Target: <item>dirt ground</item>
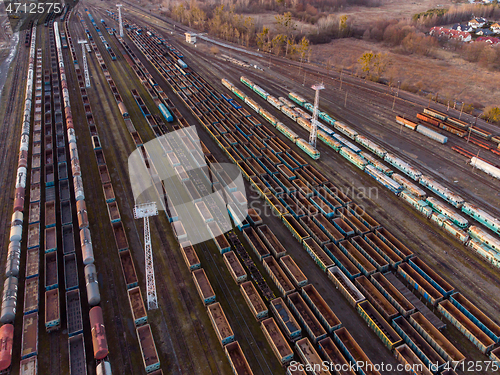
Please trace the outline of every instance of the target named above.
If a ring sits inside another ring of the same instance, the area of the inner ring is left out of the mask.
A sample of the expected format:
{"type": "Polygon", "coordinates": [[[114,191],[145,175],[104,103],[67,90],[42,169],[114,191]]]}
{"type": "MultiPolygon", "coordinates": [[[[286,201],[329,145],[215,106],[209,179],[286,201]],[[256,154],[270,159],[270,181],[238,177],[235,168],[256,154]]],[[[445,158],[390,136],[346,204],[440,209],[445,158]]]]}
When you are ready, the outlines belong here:
{"type": "Polygon", "coordinates": [[[498,105],[498,98],[500,94],[500,89],[497,83],[500,82],[500,72],[493,72],[480,68],[477,64],[469,63],[457,56],[453,51],[443,50],[436,51],[437,58],[426,57],[413,55],[408,56],[392,53],[381,44],[352,38],[335,40],[328,44],[317,45],[313,46],[314,62],[325,64],[330,59],[334,67],[339,69],[343,67],[354,72],[361,66],[356,62],[362,54],[367,51],[380,52],[388,52],[390,64],[382,77],[393,81],[396,86],[399,80],[403,89],[412,87],[425,92],[438,93],[439,97],[462,101],[469,103],[478,102],[485,106],[492,105],[498,105]]]}

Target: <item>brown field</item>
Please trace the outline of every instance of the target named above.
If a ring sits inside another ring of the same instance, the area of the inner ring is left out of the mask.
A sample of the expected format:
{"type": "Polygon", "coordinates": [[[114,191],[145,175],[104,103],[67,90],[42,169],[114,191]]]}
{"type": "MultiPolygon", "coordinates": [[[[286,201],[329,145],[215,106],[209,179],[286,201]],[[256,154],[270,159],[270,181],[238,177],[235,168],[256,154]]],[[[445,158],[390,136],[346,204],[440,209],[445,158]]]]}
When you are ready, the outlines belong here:
{"type": "Polygon", "coordinates": [[[421,90],[425,92],[438,93],[441,98],[464,101],[468,103],[480,103],[485,106],[498,104],[498,99],[500,92],[497,82],[500,82],[500,72],[493,72],[480,68],[477,64],[469,63],[457,56],[453,51],[441,50],[436,51],[437,58],[433,58],[414,55],[407,56],[390,52],[383,44],[350,38],[335,40],[328,44],[317,45],[313,46],[312,61],[325,64],[329,58],[334,66],[339,68],[343,67],[354,72],[361,71],[360,66],[357,62],[358,58],[366,51],[381,52],[388,52],[391,63],[382,77],[391,80],[396,85],[399,80],[403,89],[421,90]]]}
{"type": "Polygon", "coordinates": [[[368,7],[356,6],[350,7],[340,13],[348,15],[356,26],[363,26],[371,24],[375,21],[383,19],[401,19],[411,17],[413,14],[423,12],[430,9],[444,7],[442,8],[447,8],[454,4],[456,5],[457,1],[454,2],[450,0],[431,0],[411,1],[389,0],[380,0],[381,5],[377,7],[368,7]]]}

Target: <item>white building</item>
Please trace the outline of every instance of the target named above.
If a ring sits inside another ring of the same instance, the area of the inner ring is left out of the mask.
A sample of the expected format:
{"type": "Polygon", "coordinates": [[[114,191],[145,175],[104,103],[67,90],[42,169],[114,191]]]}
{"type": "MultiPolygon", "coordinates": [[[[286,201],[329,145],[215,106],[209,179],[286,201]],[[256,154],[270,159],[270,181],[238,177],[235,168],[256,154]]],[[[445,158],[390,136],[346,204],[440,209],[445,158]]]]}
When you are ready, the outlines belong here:
{"type": "Polygon", "coordinates": [[[186,42],[193,44],[197,43],[196,42],[196,34],[189,33],[185,33],[186,38],[186,42]]]}

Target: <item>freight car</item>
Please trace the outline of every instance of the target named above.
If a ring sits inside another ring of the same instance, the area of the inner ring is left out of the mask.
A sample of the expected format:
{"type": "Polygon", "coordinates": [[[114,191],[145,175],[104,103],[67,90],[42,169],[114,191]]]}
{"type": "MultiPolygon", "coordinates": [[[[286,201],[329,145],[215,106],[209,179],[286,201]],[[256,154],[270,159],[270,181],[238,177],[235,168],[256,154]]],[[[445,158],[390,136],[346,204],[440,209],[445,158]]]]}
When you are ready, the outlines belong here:
{"type": "Polygon", "coordinates": [[[196,288],[204,304],[208,305],[215,302],[216,298],[215,294],[207,277],[203,268],[201,268],[192,272],[192,276],[195,283],[196,288]]]}
{"type": "Polygon", "coordinates": [[[247,275],[244,269],[238,259],[236,255],[232,250],[223,254],[224,263],[226,264],[231,275],[237,284],[247,280],[247,275]]]}
{"type": "Polygon", "coordinates": [[[304,363],[307,368],[314,369],[313,374],[316,375],[331,375],[330,371],[323,369],[323,362],[314,347],[308,339],[309,338],[303,338],[295,343],[295,346],[300,358],[304,363]]]}
{"type": "Polygon", "coordinates": [[[4,324],[0,329],[0,344],[1,342],[0,351],[0,372],[4,372],[10,368],[12,360],[12,352],[14,332],[14,326],[11,324],[4,324]]]}
{"type": "Polygon", "coordinates": [[[82,333],[68,338],[69,364],[70,371],[70,375],[78,375],[87,373],[87,368],[85,350],[84,335],[82,333]]]}
{"type": "Polygon", "coordinates": [[[370,279],[375,287],[377,287],[384,297],[388,299],[392,304],[403,316],[407,317],[415,312],[415,308],[392,283],[390,283],[387,279],[382,273],[379,272],[372,275],[370,279]]]}
{"type": "Polygon", "coordinates": [[[21,359],[25,359],[37,355],[38,349],[38,313],[34,312],[23,316],[23,327],[21,349],[21,359]]]}
{"type": "Polygon", "coordinates": [[[308,304],[311,309],[315,312],[316,316],[323,325],[329,334],[330,333],[337,329],[341,327],[342,323],[337,317],[312,284],[308,284],[302,288],[302,295],[304,299],[308,304]]]}
{"type": "Polygon", "coordinates": [[[274,257],[278,259],[286,254],[286,250],[279,240],[276,237],[270,228],[266,225],[261,225],[257,227],[257,232],[261,238],[267,246],[269,250],[273,253],[274,257]]]}
{"type": "Polygon", "coordinates": [[[279,262],[285,272],[289,277],[297,288],[305,286],[308,282],[306,277],[291,257],[289,254],[280,258],[279,262]]]}
{"type": "Polygon", "coordinates": [[[207,307],[208,314],[214,329],[221,345],[224,346],[229,343],[234,341],[234,334],[228,321],[224,313],[222,308],[218,302],[215,302],[207,307]]]}
{"type": "Polygon", "coordinates": [[[406,369],[412,369],[411,372],[418,371],[418,374],[425,375],[432,375],[433,373],[425,367],[423,363],[417,355],[405,344],[395,347],[394,350],[395,356],[398,360],[404,367],[406,369]]]}
{"type": "Polygon", "coordinates": [[[297,317],[305,331],[309,336],[312,342],[316,343],[327,336],[327,332],[326,331],[305,302],[298,292],[293,293],[288,295],[287,300],[291,310],[295,312],[295,316],[297,317]]]}
{"type": "Polygon", "coordinates": [[[351,365],[346,359],[338,348],[329,336],[318,343],[320,354],[322,354],[323,358],[329,362],[329,366],[334,369],[340,375],[355,375],[355,372],[351,369],[351,365]]]}
{"type": "Polygon", "coordinates": [[[352,306],[355,306],[366,298],[344,274],[338,267],[332,267],[328,269],[328,277],[335,285],[340,291],[352,306]]]}
{"type": "Polygon", "coordinates": [[[356,368],[359,374],[364,375],[380,375],[373,364],[345,327],[342,327],[334,332],[334,340],[340,348],[345,357],[356,364],[355,368],[356,368]],[[363,366],[358,365],[363,363],[363,366]]]}
{"type": "Polygon", "coordinates": [[[255,287],[251,281],[247,281],[242,283],[240,287],[242,293],[246,302],[253,314],[256,319],[260,320],[268,317],[268,310],[264,302],[257,291],[255,287]]]}
{"type": "Polygon", "coordinates": [[[81,304],[80,293],[78,289],[66,292],[66,304],[67,322],[67,326],[68,336],[71,337],[79,334],[83,332],[83,326],[82,311],[81,304]]]}
{"type": "Polygon", "coordinates": [[[281,328],[285,333],[287,337],[290,341],[296,341],[302,337],[302,330],[300,326],[295,319],[282,299],[283,298],[276,298],[270,302],[270,308],[277,321],[281,328]]]}
{"type": "Polygon", "coordinates": [[[358,312],[367,323],[369,327],[373,330],[386,346],[391,350],[396,346],[400,345],[403,340],[386,320],[379,313],[371,304],[369,301],[365,300],[357,305],[358,312]]]}
{"type": "Polygon", "coordinates": [[[261,328],[266,338],[274,353],[282,365],[284,365],[289,362],[293,359],[294,354],[291,348],[288,344],[273,318],[265,319],[261,324],[261,328]]]}
{"type": "Polygon", "coordinates": [[[239,341],[235,341],[225,346],[224,350],[228,359],[234,374],[237,375],[254,375],[250,367],[238,342],[239,341]]]}
{"type": "Polygon", "coordinates": [[[60,328],[60,314],[59,293],[59,289],[53,289],[45,292],[45,327],[47,332],[51,332],[60,328]]]}
{"type": "Polygon", "coordinates": [[[443,359],[436,351],[415,329],[405,318],[400,316],[396,318],[391,322],[396,331],[403,339],[406,345],[408,345],[430,370],[435,373],[442,369],[448,362],[443,359]]]}
{"type": "Polygon", "coordinates": [[[453,304],[448,300],[443,300],[438,305],[438,311],[445,317],[461,332],[483,353],[487,355],[495,345],[495,341],[491,338],[479,327],[463,313],[453,304]]]}
{"type": "Polygon", "coordinates": [[[410,322],[413,326],[431,345],[444,359],[451,362],[454,367],[465,360],[465,356],[459,351],[455,347],[447,338],[424,317],[419,311],[410,316],[410,322]]]}
{"type": "Polygon", "coordinates": [[[446,297],[449,297],[456,289],[446,281],[441,276],[422,260],[418,257],[414,257],[409,260],[409,264],[433,286],[446,297]]]}
{"type": "Polygon", "coordinates": [[[186,242],[182,242],[180,245],[181,252],[186,263],[186,264],[190,270],[193,270],[201,268],[201,263],[191,242],[187,241],[186,242]]]}
{"type": "Polygon", "coordinates": [[[461,206],[461,211],[468,215],[477,221],[488,227],[490,229],[500,235],[500,220],[493,216],[489,213],[480,208],[473,204],[466,202],[461,206]]]}

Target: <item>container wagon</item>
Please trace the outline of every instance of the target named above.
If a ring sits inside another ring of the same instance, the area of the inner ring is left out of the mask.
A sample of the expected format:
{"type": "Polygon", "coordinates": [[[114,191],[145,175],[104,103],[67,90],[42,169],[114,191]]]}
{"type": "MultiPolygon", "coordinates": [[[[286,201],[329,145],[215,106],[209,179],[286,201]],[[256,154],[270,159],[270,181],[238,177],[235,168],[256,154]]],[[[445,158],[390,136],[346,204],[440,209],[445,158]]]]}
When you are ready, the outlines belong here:
{"type": "Polygon", "coordinates": [[[346,298],[351,305],[355,307],[357,304],[366,298],[344,274],[338,267],[332,267],[328,269],[328,276],[329,278],[346,298]]]}
{"type": "Polygon", "coordinates": [[[293,284],[289,279],[281,268],[276,260],[272,257],[267,257],[263,259],[263,263],[264,267],[267,271],[279,290],[284,297],[291,293],[295,291],[295,288],[293,284]]]}
{"type": "Polygon", "coordinates": [[[128,290],[128,297],[130,306],[134,320],[135,326],[139,326],[147,323],[147,314],[143,299],[142,294],[139,287],[135,287],[128,290]]]}
{"type": "Polygon", "coordinates": [[[358,288],[363,295],[373,304],[386,320],[390,321],[394,318],[399,315],[398,311],[383,295],[369,280],[369,279],[362,275],[355,279],[355,283],[358,288]]]}
{"type": "Polygon", "coordinates": [[[280,258],[279,262],[285,272],[293,283],[298,288],[305,286],[308,282],[307,278],[302,272],[289,254],[280,258]]]}
{"type": "Polygon", "coordinates": [[[136,329],[140,345],[144,368],[146,373],[150,373],[160,368],[160,363],[149,323],[145,325],[141,326],[136,329]]]}
{"type": "Polygon", "coordinates": [[[382,273],[378,272],[370,276],[373,284],[381,292],[383,296],[387,298],[392,304],[403,316],[407,317],[412,314],[416,311],[415,307],[408,301],[398,289],[394,287],[394,285],[388,281],[386,277],[382,273]]]}
{"type": "Polygon", "coordinates": [[[69,363],[70,375],[79,375],[87,373],[86,358],[85,351],[84,336],[83,334],[79,334],[68,338],[69,363]]]}
{"type": "Polygon", "coordinates": [[[67,328],[68,336],[71,337],[83,333],[83,324],[81,302],[79,289],[66,292],[66,304],[67,324],[67,328]]]}
{"type": "Polygon", "coordinates": [[[272,300],[270,304],[270,308],[279,324],[285,333],[288,339],[292,341],[296,341],[302,337],[302,330],[297,322],[282,299],[283,298],[277,298],[272,300]]]}
{"type": "Polygon", "coordinates": [[[252,312],[252,313],[257,320],[260,320],[268,317],[268,310],[266,305],[260,296],[257,290],[251,281],[246,281],[241,284],[240,288],[246,302],[252,312]]]}
{"type": "Polygon", "coordinates": [[[327,336],[327,332],[316,318],[311,310],[307,305],[303,299],[297,291],[293,293],[288,295],[288,303],[292,311],[294,311],[296,316],[304,329],[308,334],[312,342],[316,343],[327,336]]]}
{"type": "Polygon", "coordinates": [[[311,309],[315,312],[316,316],[323,325],[329,334],[330,333],[337,329],[341,327],[342,323],[337,317],[313,285],[309,284],[302,288],[302,295],[304,299],[308,304],[311,309]]]}
{"type": "Polygon", "coordinates": [[[323,362],[321,358],[307,337],[295,342],[295,346],[300,358],[304,363],[306,367],[313,369],[312,374],[317,375],[330,375],[331,373],[330,371],[323,369],[323,362]]]}
{"type": "Polygon", "coordinates": [[[358,312],[367,323],[369,327],[373,330],[382,341],[386,347],[388,347],[390,351],[396,346],[400,345],[403,340],[391,326],[378,312],[372,305],[369,301],[365,300],[358,304],[357,307],[358,312]]]}
{"type": "Polygon", "coordinates": [[[373,364],[345,327],[342,327],[334,332],[334,340],[339,346],[341,350],[348,360],[356,363],[356,368],[359,374],[364,375],[380,375],[373,364]],[[363,367],[359,366],[359,363],[363,363],[363,367]]]}
{"type": "Polygon", "coordinates": [[[431,345],[444,359],[451,362],[453,366],[457,365],[464,361],[465,357],[447,338],[424,317],[419,311],[410,316],[410,322],[414,327],[431,345]]]}
{"type": "Polygon", "coordinates": [[[236,255],[232,250],[223,254],[224,263],[226,264],[231,275],[237,284],[247,280],[247,275],[244,269],[238,259],[236,255]]]}
{"type": "Polygon", "coordinates": [[[216,302],[207,306],[208,314],[214,329],[221,345],[224,346],[229,343],[234,341],[234,334],[228,321],[224,313],[222,308],[218,302],[216,302]]]}
{"type": "Polygon", "coordinates": [[[294,354],[291,348],[284,337],[273,318],[269,318],[261,322],[261,328],[266,338],[274,353],[282,365],[285,365],[293,359],[294,354]]]}
{"type": "Polygon", "coordinates": [[[250,367],[238,342],[234,341],[224,347],[224,350],[228,359],[234,374],[237,375],[254,375],[250,367]]]}
{"type": "Polygon", "coordinates": [[[203,268],[201,268],[192,272],[192,276],[194,280],[196,288],[204,304],[208,305],[215,302],[216,298],[215,294],[203,268]]]}
{"type": "Polygon", "coordinates": [[[438,305],[438,311],[444,316],[461,332],[484,354],[488,354],[495,344],[495,341],[492,339],[485,333],[472,321],[448,300],[443,300],[438,305]]]}
{"type": "Polygon", "coordinates": [[[37,375],[38,368],[37,357],[36,355],[20,361],[20,375],[37,375]]]}
{"type": "Polygon", "coordinates": [[[398,333],[403,339],[406,345],[410,347],[430,370],[434,373],[436,373],[449,363],[442,358],[436,351],[413,327],[405,318],[400,316],[396,318],[392,321],[392,325],[398,333]]]}
{"type": "Polygon", "coordinates": [[[390,265],[388,261],[381,255],[370,245],[360,236],[355,237],[351,238],[351,242],[354,246],[366,259],[370,261],[370,263],[374,265],[379,272],[384,272],[388,270],[390,265]]]}

